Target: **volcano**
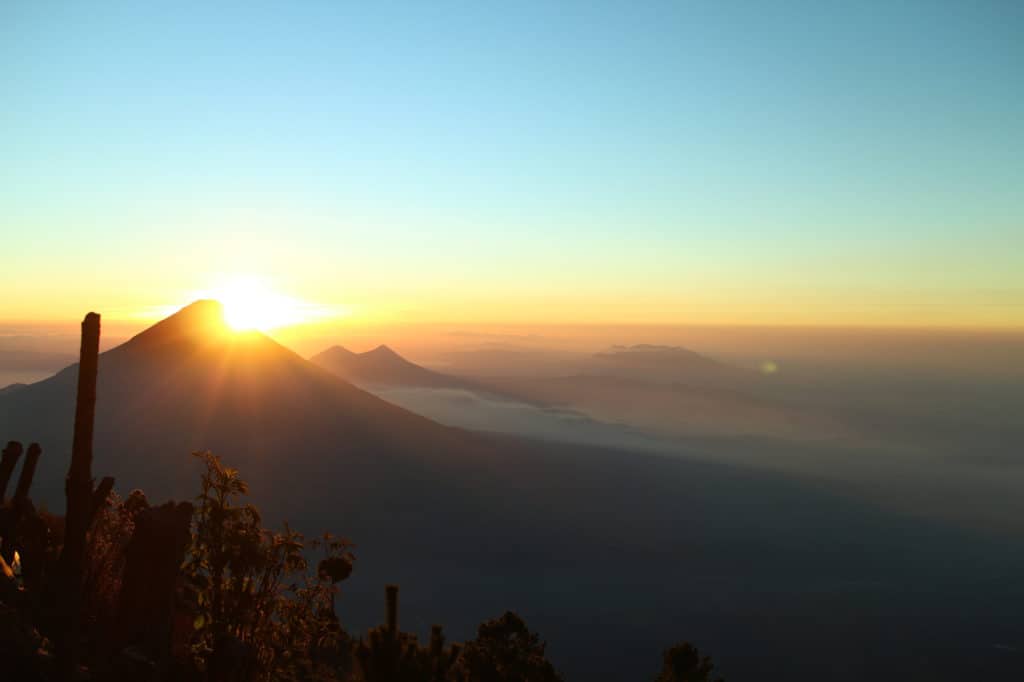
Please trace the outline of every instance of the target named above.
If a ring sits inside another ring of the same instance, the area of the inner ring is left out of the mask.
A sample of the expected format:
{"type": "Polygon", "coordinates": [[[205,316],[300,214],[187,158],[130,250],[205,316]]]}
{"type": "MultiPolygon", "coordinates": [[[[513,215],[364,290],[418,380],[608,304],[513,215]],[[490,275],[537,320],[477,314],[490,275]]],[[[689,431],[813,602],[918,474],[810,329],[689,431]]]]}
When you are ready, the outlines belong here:
{"type": "MultiPolygon", "coordinates": [[[[222,306],[214,301],[197,301],[100,356],[93,470],[97,476],[115,475],[118,491],[141,487],[149,494],[180,497],[195,493],[198,469],[189,452],[211,450],[244,475],[285,513],[314,498],[340,504],[372,494],[380,498],[406,484],[422,484],[424,475],[444,482],[444,471],[487,449],[487,442],[473,434],[446,427],[381,400],[299,356],[259,332],[232,332],[225,322],[222,306]]],[[[49,379],[0,394],[0,433],[5,440],[39,441],[44,450],[34,488],[35,497],[61,509],[72,431],[78,365],[71,365],[49,379]]]]}

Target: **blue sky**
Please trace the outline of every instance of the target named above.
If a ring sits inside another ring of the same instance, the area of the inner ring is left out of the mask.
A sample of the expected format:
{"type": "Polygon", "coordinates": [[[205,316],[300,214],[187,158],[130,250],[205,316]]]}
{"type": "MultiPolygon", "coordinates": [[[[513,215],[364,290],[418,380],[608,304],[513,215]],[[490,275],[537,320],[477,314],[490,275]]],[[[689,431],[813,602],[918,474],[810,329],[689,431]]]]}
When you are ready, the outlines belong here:
{"type": "Polygon", "coordinates": [[[526,311],[549,291],[564,292],[564,304],[603,322],[600,300],[620,301],[612,310],[645,310],[639,319],[684,322],[716,310],[720,320],[828,321],[1008,325],[1024,324],[1024,9],[1018,2],[738,3],[83,3],[7,2],[0,5],[0,215],[5,245],[16,261],[0,282],[24,290],[23,304],[0,302],[0,317],[31,316],[26,306],[57,305],[66,276],[92,277],[90,286],[76,294],[128,308],[197,288],[207,272],[218,269],[266,271],[302,296],[444,317],[443,303],[468,315],[482,305],[517,302],[526,311]],[[28,272],[53,269],[54,286],[28,285],[28,272]],[[106,274],[97,277],[76,261],[90,255],[106,274]],[[138,289],[138,300],[124,298],[128,282],[138,289]]]}

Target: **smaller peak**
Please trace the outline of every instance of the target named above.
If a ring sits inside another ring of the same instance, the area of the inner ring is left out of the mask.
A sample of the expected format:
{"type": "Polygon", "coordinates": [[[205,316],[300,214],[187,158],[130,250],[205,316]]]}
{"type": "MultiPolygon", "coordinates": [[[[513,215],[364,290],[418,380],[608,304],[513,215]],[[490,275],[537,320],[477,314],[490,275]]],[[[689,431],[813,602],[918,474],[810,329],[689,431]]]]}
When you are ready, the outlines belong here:
{"type": "Polygon", "coordinates": [[[357,357],[359,355],[341,345],[336,344],[314,355],[311,359],[315,360],[319,358],[321,359],[328,358],[343,358],[348,359],[357,357]]]}
{"type": "Polygon", "coordinates": [[[397,367],[411,365],[411,363],[387,345],[381,344],[375,348],[360,355],[363,361],[379,366],[397,367]]]}

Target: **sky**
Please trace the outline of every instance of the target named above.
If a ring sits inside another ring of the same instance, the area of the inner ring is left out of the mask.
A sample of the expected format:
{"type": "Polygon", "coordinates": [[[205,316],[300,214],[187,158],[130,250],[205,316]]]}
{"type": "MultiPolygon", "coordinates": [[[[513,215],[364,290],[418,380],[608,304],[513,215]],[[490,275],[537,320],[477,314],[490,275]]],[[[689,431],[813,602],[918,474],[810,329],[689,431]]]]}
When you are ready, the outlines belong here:
{"type": "Polygon", "coordinates": [[[236,276],[259,277],[290,298],[319,308],[321,324],[425,323],[736,324],[1022,328],[1024,316],[1024,4],[1017,2],[516,2],[59,3],[0,0],[0,321],[74,321],[91,308],[114,320],[149,320],[236,276]]]}

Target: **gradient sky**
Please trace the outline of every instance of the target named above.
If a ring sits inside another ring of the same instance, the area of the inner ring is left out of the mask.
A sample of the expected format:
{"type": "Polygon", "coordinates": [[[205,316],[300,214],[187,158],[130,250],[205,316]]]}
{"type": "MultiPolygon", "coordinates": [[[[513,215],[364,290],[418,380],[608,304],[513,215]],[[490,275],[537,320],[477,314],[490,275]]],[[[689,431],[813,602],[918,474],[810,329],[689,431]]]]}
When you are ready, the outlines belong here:
{"type": "Polygon", "coordinates": [[[127,320],[180,304],[219,277],[240,273],[263,275],[289,295],[347,312],[351,321],[613,322],[1024,327],[1024,2],[1001,2],[516,2],[57,3],[0,1],[0,320],[78,319],[87,308],[127,320]]]}

